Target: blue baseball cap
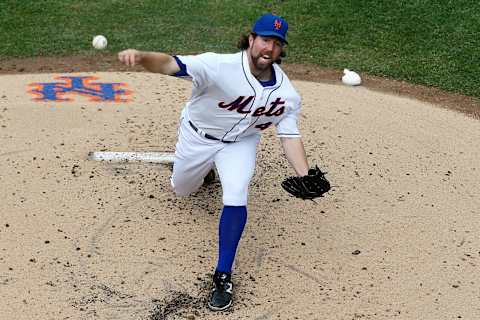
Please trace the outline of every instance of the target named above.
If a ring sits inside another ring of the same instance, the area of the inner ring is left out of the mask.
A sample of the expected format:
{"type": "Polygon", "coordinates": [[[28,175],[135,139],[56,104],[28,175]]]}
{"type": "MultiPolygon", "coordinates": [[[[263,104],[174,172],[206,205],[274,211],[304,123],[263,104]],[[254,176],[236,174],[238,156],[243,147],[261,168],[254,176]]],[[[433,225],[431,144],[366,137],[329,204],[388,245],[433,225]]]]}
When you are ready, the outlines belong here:
{"type": "Polygon", "coordinates": [[[269,13],[260,17],[255,23],[252,29],[252,32],[258,35],[263,36],[267,36],[276,37],[282,40],[282,42],[287,43],[286,36],[288,29],[288,25],[286,21],[282,17],[278,16],[269,13]]]}

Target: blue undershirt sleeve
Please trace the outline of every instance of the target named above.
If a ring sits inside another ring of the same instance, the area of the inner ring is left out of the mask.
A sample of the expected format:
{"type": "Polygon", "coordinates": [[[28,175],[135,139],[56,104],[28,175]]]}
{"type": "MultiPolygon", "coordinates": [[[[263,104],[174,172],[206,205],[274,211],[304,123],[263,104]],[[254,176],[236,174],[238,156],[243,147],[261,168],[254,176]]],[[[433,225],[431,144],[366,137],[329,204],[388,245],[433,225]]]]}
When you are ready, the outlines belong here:
{"type": "Polygon", "coordinates": [[[173,76],[180,77],[188,76],[187,69],[186,65],[176,56],[173,56],[177,63],[180,69],[181,70],[173,75],[173,76]]]}

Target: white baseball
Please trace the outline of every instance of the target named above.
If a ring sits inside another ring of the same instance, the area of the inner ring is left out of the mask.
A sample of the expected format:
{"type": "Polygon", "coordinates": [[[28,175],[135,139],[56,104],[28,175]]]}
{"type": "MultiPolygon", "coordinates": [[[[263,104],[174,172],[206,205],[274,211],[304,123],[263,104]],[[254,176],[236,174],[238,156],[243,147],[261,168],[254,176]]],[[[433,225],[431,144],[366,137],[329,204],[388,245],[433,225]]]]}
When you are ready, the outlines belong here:
{"type": "Polygon", "coordinates": [[[342,82],[347,85],[354,86],[360,85],[362,81],[361,82],[361,78],[356,72],[348,70],[349,69],[344,69],[344,75],[342,78],[342,82]]]}
{"type": "Polygon", "coordinates": [[[95,49],[101,50],[106,48],[108,43],[106,37],[105,37],[102,35],[96,35],[93,39],[92,44],[95,49]]]}

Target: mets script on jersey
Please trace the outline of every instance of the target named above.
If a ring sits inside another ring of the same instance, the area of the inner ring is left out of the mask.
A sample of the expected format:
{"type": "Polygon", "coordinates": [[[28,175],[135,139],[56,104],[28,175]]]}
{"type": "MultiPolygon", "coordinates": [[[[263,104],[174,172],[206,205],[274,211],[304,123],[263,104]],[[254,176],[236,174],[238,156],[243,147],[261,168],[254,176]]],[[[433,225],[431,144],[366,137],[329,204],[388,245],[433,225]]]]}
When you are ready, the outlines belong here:
{"type": "Polygon", "coordinates": [[[275,64],[273,65],[275,79],[271,85],[264,86],[251,74],[246,51],[233,54],[223,54],[207,53],[195,56],[177,56],[186,65],[188,77],[192,80],[194,85],[191,97],[186,106],[185,112],[188,119],[203,131],[216,137],[231,141],[240,141],[244,137],[259,133],[272,125],[276,125],[278,137],[300,137],[297,125],[297,116],[300,110],[300,97],[282,70],[275,64]]]}

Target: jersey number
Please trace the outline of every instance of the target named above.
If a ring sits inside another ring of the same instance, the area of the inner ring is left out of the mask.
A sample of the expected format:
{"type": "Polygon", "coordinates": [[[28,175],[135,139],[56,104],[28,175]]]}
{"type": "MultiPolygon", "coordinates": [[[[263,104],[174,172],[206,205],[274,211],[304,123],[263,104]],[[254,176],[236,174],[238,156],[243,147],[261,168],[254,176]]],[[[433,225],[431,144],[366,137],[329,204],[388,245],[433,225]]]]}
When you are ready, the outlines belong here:
{"type": "Polygon", "coordinates": [[[255,127],[261,129],[259,130],[264,130],[268,128],[272,123],[273,122],[269,122],[261,124],[255,126],[255,127]]]}

